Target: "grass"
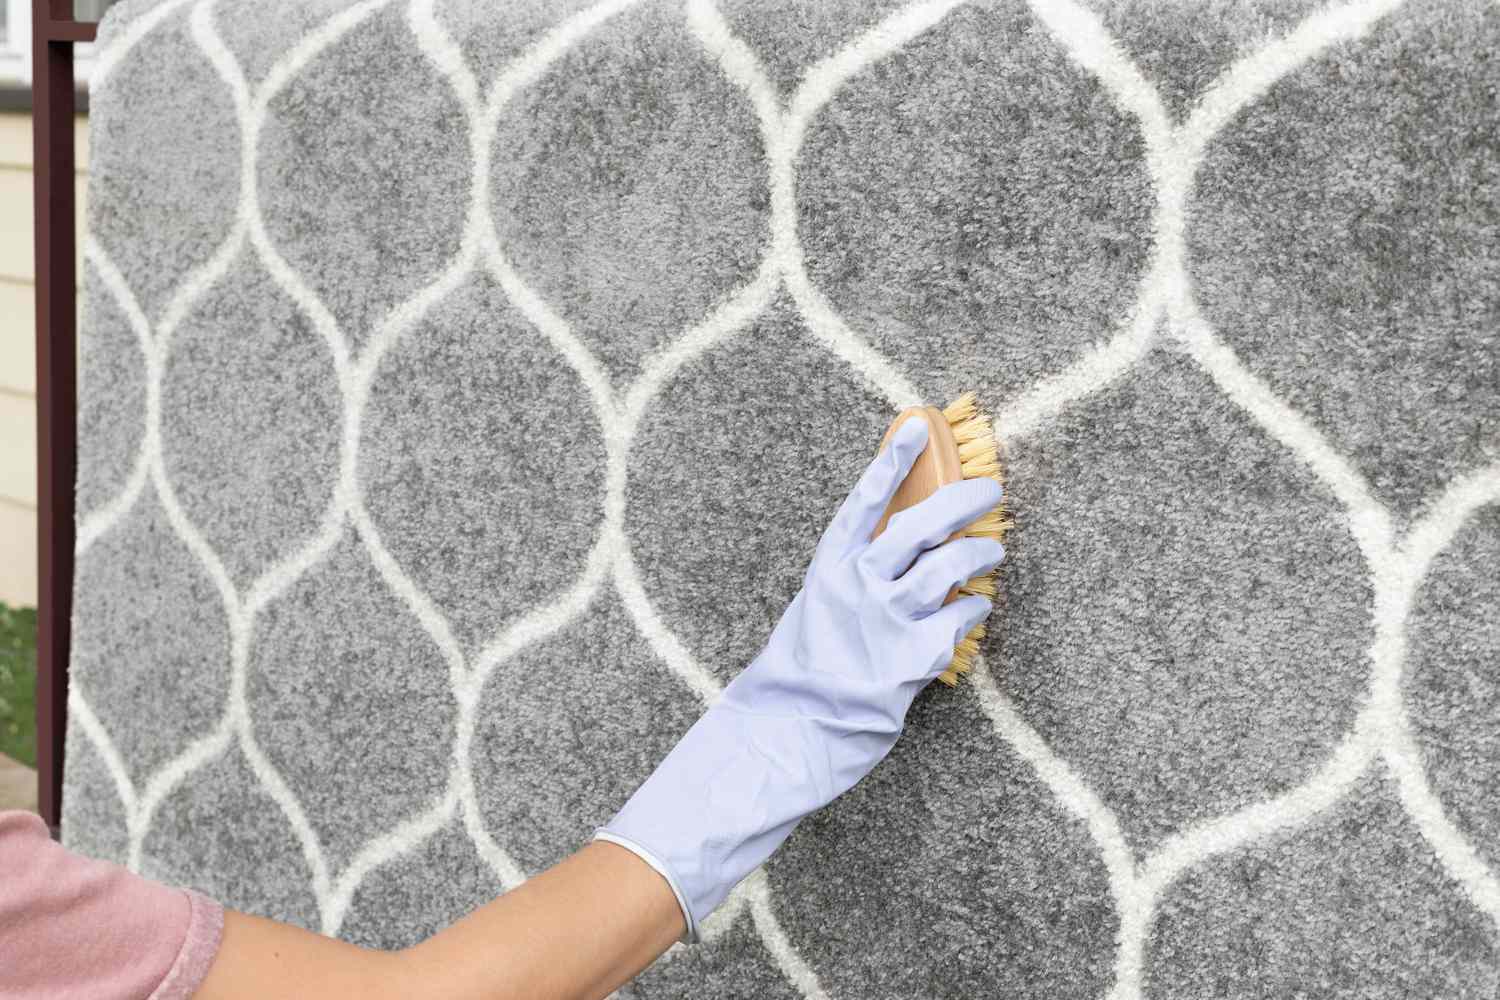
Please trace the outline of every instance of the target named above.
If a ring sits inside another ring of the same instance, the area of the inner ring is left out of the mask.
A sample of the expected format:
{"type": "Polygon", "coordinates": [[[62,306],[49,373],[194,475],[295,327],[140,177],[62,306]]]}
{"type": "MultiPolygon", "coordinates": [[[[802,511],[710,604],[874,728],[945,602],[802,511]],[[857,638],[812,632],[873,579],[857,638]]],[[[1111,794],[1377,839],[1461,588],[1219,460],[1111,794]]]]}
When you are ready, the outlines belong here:
{"type": "Polygon", "coordinates": [[[30,608],[14,608],[0,602],[0,753],[34,767],[36,762],[35,705],[37,611],[30,608]]]}

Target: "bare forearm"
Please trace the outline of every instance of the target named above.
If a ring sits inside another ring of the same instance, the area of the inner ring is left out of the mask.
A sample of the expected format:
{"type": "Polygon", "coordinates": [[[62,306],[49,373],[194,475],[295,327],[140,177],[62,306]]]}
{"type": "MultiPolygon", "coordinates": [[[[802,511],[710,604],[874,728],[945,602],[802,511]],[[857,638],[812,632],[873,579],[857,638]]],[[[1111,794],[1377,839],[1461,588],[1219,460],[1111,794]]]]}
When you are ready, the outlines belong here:
{"type": "Polygon", "coordinates": [[[430,997],[445,1000],[597,1000],[637,974],[683,934],[683,915],[667,882],[635,855],[610,843],[592,843],[555,867],[479,909],[420,944],[395,954],[365,949],[295,927],[238,913],[227,913],[223,943],[197,1000],[235,1000],[264,996],[320,998],[350,995],[369,1000],[430,997]]]}
{"type": "Polygon", "coordinates": [[[596,842],[497,900],[477,910],[439,934],[401,954],[409,984],[406,996],[439,996],[456,1000],[508,1000],[525,997],[552,1000],[598,1000],[637,974],[681,936],[685,928],[682,912],[668,884],[633,853],[609,843],[596,842]],[[429,991],[425,984],[440,982],[442,989],[429,991]]]}

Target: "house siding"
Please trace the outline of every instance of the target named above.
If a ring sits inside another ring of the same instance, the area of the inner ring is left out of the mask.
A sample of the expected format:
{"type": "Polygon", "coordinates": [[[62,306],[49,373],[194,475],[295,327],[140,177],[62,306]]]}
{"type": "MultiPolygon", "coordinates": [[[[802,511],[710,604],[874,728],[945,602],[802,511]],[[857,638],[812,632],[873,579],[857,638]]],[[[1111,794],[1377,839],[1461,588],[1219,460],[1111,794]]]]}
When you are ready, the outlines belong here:
{"type": "MultiPolygon", "coordinates": [[[[34,297],[31,118],[27,113],[0,113],[0,600],[13,605],[35,606],[37,589],[34,297]]],[[[83,218],[87,156],[87,123],[81,116],[76,125],[78,174],[77,183],[80,226],[83,218]]]]}

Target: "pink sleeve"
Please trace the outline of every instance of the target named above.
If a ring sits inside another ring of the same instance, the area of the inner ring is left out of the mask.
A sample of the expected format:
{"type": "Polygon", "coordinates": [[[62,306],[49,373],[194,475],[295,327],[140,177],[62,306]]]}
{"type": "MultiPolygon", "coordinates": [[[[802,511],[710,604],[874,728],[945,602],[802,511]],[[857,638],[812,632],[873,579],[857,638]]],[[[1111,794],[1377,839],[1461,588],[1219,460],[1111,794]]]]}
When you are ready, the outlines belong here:
{"type": "Polygon", "coordinates": [[[223,912],[220,905],[193,891],[173,888],[140,877],[119,866],[73,854],[51,840],[41,817],[25,812],[0,812],[0,993],[15,1000],[138,1000],[173,1000],[190,997],[205,977],[222,938],[223,912]]]}

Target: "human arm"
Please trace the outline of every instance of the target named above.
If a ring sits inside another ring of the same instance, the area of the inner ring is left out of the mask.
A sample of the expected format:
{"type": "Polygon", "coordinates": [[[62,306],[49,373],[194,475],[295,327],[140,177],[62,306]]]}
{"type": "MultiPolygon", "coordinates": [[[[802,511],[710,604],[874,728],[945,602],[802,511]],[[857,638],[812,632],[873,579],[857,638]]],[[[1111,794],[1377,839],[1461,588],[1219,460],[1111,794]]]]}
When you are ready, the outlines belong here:
{"type": "MultiPolygon", "coordinates": [[[[544,998],[604,997],[704,919],[741,878],[766,859],[802,816],[826,804],[875,766],[893,746],[913,697],[947,666],[955,644],[990,607],[975,596],[944,606],[950,588],[993,567],[1004,554],[998,543],[983,539],[946,540],[1000,500],[998,485],[988,481],[955,484],[894,519],[875,544],[869,536],[925,442],[925,425],[914,420],[869,467],[824,534],[799,592],[762,651],[703,716],[592,845],[419,945],[391,957],[368,960],[353,946],[340,946],[351,967],[346,991],[367,997],[544,998]]],[[[204,995],[213,1000],[238,1000],[246,976],[269,964],[284,976],[264,992],[285,995],[314,976],[334,952],[326,939],[303,932],[285,943],[308,953],[278,951],[275,924],[255,949],[236,944],[233,916],[225,947],[240,953],[223,977],[229,992],[204,995]]]]}
{"type": "Polygon", "coordinates": [[[244,1000],[268,997],[297,998],[359,997],[363,1000],[431,997],[446,1000],[511,1000],[529,998],[596,1000],[636,975],[684,933],[683,915],[668,884],[633,853],[609,843],[591,843],[556,865],[411,948],[391,953],[366,949],[287,924],[230,911],[226,913],[222,946],[194,1000],[244,1000]]]}
{"type": "Polygon", "coordinates": [[[763,649],[600,834],[601,839],[416,946],[395,952],[366,949],[290,925],[222,909],[199,895],[169,888],[107,863],[77,856],[50,842],[36,817],[0,825],[0,878],[9,870],[38,873],[0,901],[0,985],[7,996],[38,1000],[69,996],[220,1000],[267,997],[445,998],[449,1000],[590,1000],[605,996],[699,924],[742,878],[769,857],[801,817],[832,800],[876,765],[894,745],[913,697],[949,663],[955,642],[988,611],[988,601],[971,596],[944,606],[951,587],[992,567],[1004,553],[996,542],[948,537],[999,501],[998,486],[988,482],[956,483],[894,518],[874,543],[869,534],[925,442],[925,426],[911,420],[870,467],[825,532],[800,590],[763,649]]]}

